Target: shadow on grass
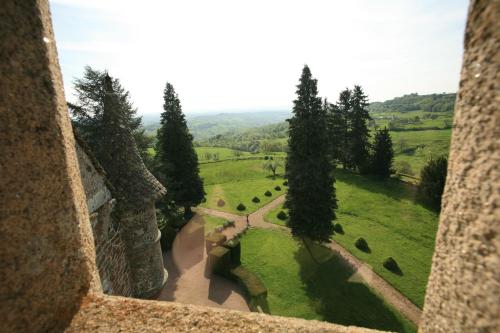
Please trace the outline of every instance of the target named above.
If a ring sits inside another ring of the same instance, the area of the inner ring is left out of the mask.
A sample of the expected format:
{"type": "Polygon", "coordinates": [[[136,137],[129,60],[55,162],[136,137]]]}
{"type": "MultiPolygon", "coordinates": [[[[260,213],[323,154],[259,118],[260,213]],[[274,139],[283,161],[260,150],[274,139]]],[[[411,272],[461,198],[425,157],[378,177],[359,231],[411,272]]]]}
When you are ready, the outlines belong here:
{"type": "Polygon", "coordinates": [[[306,292],[315,311],[327,321],[344,325],[352,325],[398,332],[412,332],[411,328],[404,324],[386,304],[364,284],[351,278],[355,271],[340,257],[332,254],[330,250],[314,244],[312,247],[315,257],[321,261],[319,265],[314,262],[305,247],[301,246],[294,254],[295,259],[300,265],[300,277],[304,284],[306,292]]]}
{"type": "Polygon", "coordinates": [[[367,175],[362,175],[338,168],[335,171],[335,179],[368,191],[385,195],[397,201],[404,199],[408,200],[420,205],[429,210],[439,213],[439,208],[425,200],[418,194],[418,186],[414,184],[406,183],[396,179],[391,178],[387,179],[383,179],[379,177],[367,175]]]}

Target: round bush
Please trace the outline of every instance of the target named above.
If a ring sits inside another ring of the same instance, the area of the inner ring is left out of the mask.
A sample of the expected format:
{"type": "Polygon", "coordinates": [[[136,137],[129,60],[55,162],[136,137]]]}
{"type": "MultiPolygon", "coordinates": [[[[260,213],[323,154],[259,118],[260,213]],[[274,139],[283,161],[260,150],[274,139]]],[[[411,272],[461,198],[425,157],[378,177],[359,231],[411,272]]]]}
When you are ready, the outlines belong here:
{"type": "Polygon", "coordinates": [[[264,195],[269,197],[273,195],[272,194],[268,189],[264,194],[264,195]]]}
{"type": "Polygon", "coordinates": [[[244,204],[240,203],[236,208],[238,209],[236,210],[242,211],[246,210],[246,206],[244,204]]]}
{"type": "Polygon", "coordinates": [[[288,181],[284,181],[283,184],[284,186],[288,186],[288,181]]]}
{"type": "Polygon", "coordinates": [[[281,187],[280,186],[276,186],[274,189],[277,191],[281,191],[281,187]]]}
{"type": "Polygon", "coordinates": [[[284,211],[280,211],[277,215],[277,218],[281,220],[286,220],[288,216],[287,215],[284,211]]]}
{"type": "Polygon", "coordinates": [[[341,224],[337,223],[334,226],[334,231],[339,234],[344,234],[343,228],[341,224]]]}
{"type": "Polygon", "coordinates": [[[400,269],[397,263],[392,257],[389,257],[385,259],[383,263],[383,266],[390,271],[395,272],[400,272],[400,269]]]}
{"type": "Polygon", "coordinates": [[[257,197],[254,197],[252,200],[252,202],[257,203],[261,202],[259,201],[261,200],[257,197]]]}
{"type": "Polygon", "coordinates": [[[367,252],[369,251],[369,247],[368,244],[364,238],[358,238],[355,243],[355,246],[362,251],[367,252]]]}

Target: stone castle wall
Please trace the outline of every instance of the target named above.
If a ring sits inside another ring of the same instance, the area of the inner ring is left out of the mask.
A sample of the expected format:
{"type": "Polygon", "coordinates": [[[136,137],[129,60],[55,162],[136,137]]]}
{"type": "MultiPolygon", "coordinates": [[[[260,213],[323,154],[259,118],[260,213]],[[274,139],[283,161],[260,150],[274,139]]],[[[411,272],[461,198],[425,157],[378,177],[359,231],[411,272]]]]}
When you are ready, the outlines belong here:
{"type": "Polygon", "coordinates": [[[114,204],[111,193],[106,184],[105,175],[96,162],[92,157],[91,153],[87,152],[80,144],[76,144],[76,150],[82,181],[86,196],[96,251],[96,262],[103,291],[107,294],[125,296],[132,296],[132,285],[129,266],[125,249],[125,245],[121,236],[120,224],[113,220],[111,216],[114,204]]]}
{"type": "Polygon", "coordinates": [[[127,256],[129,260],[133,290],[133,296],[141,298],[149,298],[154,296],[160,292],[168,276],[164,269],[162,257],[157,254],[161,252],[160,239],[162,234],[158,229],[156,221],[155,207],[153,201],[142,210],[134,211],[129,211],[120,220],[122,227],[122,236],[127,248],[127,256]]]}

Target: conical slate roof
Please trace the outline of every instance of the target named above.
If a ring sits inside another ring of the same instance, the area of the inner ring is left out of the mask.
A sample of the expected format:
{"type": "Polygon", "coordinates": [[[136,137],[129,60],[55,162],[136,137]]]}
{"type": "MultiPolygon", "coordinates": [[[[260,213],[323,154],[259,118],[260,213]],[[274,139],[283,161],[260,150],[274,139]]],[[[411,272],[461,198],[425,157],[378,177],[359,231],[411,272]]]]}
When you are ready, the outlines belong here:
{"type": "Polygon", "coordinates": [[[106,162],[102,164],[114,189],[114,194],[118,200],[120,206],[120,201],[125,204],[136,208],[148,202],[154,202],[166,194],[166,189],[151,173],[144,164],[140,156],[134,140],[128,131],[124,131],[124,135],[120,135],[121,142],[116,143],[115,152],[110,158],[106,158],[106,162]]]}
{"type": "Polygon", "coordinates": [[[93,165],[99,173],[105,177],[107,187],[116,199],[123,203],[134,208],[141,206],[145,203],[153,201],[154,202],[166,194],[166,189],[151,173],[144,164],[139,154],[136,144],[131,135],[127,135],[120,146],[124,148],[121,154],[122,158],[109,159],[105,168],[96,157],[92,150],[81,136],[75,131],[75,138],[77,143],[91,160],[93,165]],[[116,165],[110,164],[110,160],[116,162],[116,165]]]}

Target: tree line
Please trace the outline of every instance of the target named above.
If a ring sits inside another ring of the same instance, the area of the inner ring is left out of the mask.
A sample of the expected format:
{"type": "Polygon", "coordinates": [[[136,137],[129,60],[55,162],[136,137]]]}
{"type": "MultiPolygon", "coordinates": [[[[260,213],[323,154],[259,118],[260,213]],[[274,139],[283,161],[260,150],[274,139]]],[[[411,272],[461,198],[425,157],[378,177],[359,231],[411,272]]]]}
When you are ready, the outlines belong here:
{"type": "MultiPolygon", "coordinates": [[[[285,206],[289,211],[288,225],[293,235],[302,241],[313,258],[307,241],[328,242],[334,232],[335,211],[338,207],[336,196],[334,171],[338,163],[345,168],[356,172],[372,174],[388,178],[393,171],[392,166],[394,154],[391,136],[387,128],[377,130],[372,141],[368,125],[371,118],[367,109],[368,99],[361,86],[355,85],[353,89],[345,89],[340,94],[337,102],[333,104],[318,96],[317,81],[313,77],[309,67],[305,64],[296,91],[297,96],[293,103],[293,115],[288,121],[289,125],[288,152],[286,159],[285,174],[289,187],[286,195],[285,206]]],[[[435,204],[439,206],[446,176],[446,158],[432,159],[422,172],[422,181],[420,185],[420,192],[425,195],[435,204]]]]}

